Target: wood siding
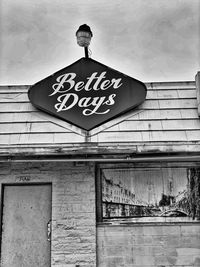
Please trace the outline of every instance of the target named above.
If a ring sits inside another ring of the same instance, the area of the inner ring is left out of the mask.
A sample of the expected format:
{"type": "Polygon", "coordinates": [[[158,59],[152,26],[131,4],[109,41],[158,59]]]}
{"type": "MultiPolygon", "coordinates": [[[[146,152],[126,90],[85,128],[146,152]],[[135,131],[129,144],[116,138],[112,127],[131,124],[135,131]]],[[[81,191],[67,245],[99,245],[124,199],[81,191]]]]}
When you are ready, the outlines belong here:
{"type": "Polygon", "coordinates": [[[197,109],[197,100],[195,84],[191,83],[186,84],[184,83],[168,83],[158,84],[147,84],[147,88],[148,88],[146,101],[141,105],[128,117],[122,121],[96,134],[98,142],[130,142],[155,143],[162,142],[166,143],[183,142],[188,142],[192,141],[196,142],[200,141],[200,120],[197,109]]]}
{"type": "Polygon", "coordinates": [[[35,145],[33,146],[42,145],[79,144],[84,144],[86,141],[91,143],[96,142],[100,145],[109,143],[113,144],[117,143],[122,145],[127,142],[132,145],[143,144],[173,144],[184,143],[191,144],[200,144],[200,119],[198,113],[197,93],[196,89],[195,82],[169,82],[167,83],[151,83],[147,84],[147,97],[144,103],[134,110],[93,130],[89,134],[89,138],[86,139],[86,132],[70,124],[38,110],[32,106],[27,96],[28,86],[0,86],[0,146],[11,145],[35,145]]]}

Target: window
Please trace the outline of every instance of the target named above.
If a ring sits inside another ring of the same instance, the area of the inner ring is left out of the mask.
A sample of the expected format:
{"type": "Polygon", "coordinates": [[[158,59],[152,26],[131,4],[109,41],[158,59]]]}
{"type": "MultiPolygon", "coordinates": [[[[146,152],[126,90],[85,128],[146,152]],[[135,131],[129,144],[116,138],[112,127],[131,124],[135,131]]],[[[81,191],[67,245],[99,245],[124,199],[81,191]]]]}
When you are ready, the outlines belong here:
{"type": "Polygon", "coordinates": [[[98,185],[99,188],[98,193],[98,219],[101,221],[127,220],[134,221],[154,222],[175,221],[190,221],[193,219],[200,219],[200,166],[197,164],[193,164],[179,163],[179,165],[172,163],[166,163],[164,164],[142,164],[122,165],[118,166],[112,165],[103,165],[99,166],[98,185]]]}

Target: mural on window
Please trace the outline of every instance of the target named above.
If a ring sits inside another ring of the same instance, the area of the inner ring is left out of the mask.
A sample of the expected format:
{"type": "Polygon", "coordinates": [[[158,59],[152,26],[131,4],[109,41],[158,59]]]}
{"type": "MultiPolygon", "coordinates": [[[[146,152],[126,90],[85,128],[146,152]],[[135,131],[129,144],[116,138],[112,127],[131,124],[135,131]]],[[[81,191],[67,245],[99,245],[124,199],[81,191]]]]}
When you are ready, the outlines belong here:
{"type": "Polygon", "coordinates": [[[130,217],[185,217],[190,216],[200,219],[200,186],[199,188],[200,180],[200,169],[184,168],[147,168],[143,169],[139,168],[115,169],[102,169],[101,175],[102,187],[103,218],[130,217]]]}

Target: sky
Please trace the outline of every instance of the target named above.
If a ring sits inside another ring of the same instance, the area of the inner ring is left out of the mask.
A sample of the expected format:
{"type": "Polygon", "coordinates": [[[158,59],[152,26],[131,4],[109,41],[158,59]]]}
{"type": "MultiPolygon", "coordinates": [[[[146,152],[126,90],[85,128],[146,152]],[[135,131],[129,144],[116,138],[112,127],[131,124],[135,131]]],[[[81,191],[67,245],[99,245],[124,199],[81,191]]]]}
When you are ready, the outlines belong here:
{"type": "Polygon", "coordinates": [[[93,33],[90,49],[92,53],[91,58],[143,82],[188,81],[193,81],[197,72],[200,68],[200,0],[72,0],[0,0],[0,85],[32,85],[57,71],[71,64],[84,56],[84,50],[77,45],[75,33],[80,26],[85,23],[89,25],[93,33]]]}

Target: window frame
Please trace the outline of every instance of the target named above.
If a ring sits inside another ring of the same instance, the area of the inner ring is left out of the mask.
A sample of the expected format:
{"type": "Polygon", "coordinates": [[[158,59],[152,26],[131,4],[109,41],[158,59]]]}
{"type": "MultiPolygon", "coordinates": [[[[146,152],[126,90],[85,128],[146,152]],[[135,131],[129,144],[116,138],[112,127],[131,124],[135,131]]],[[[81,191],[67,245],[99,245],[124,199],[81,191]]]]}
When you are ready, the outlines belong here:
{"type": "Polygon", "coordinates": [[[187,168],[191,167],[196,167],[200,168],[200,160],[195,161],[191,161],[187,159],[180,161],[173,161],[175,160],[170,161],[148,162],[143,161],[131,162],[128,163],[124,162],[119,162],[97,163],[96,166],[96,180],[95,178],[96,184],[96,216],[97,224],[136,224],[165,224],[170,223],[168,224],[184,223],[188,224],[189,223],[199,223],[200,221],[196,219],[195,220],[188,216],[186,217],[155,217],[157,216],[147,217],[124,217],[104,218],[103,215],[102,187],[101,173],[103,169],[120,169],[125,168],[125,169],[129,168],[133,169],[134,168],[143,168],[147,167],[156,168],[167,168],[174,167],[179,168],[183,167],[187,168]]]}

